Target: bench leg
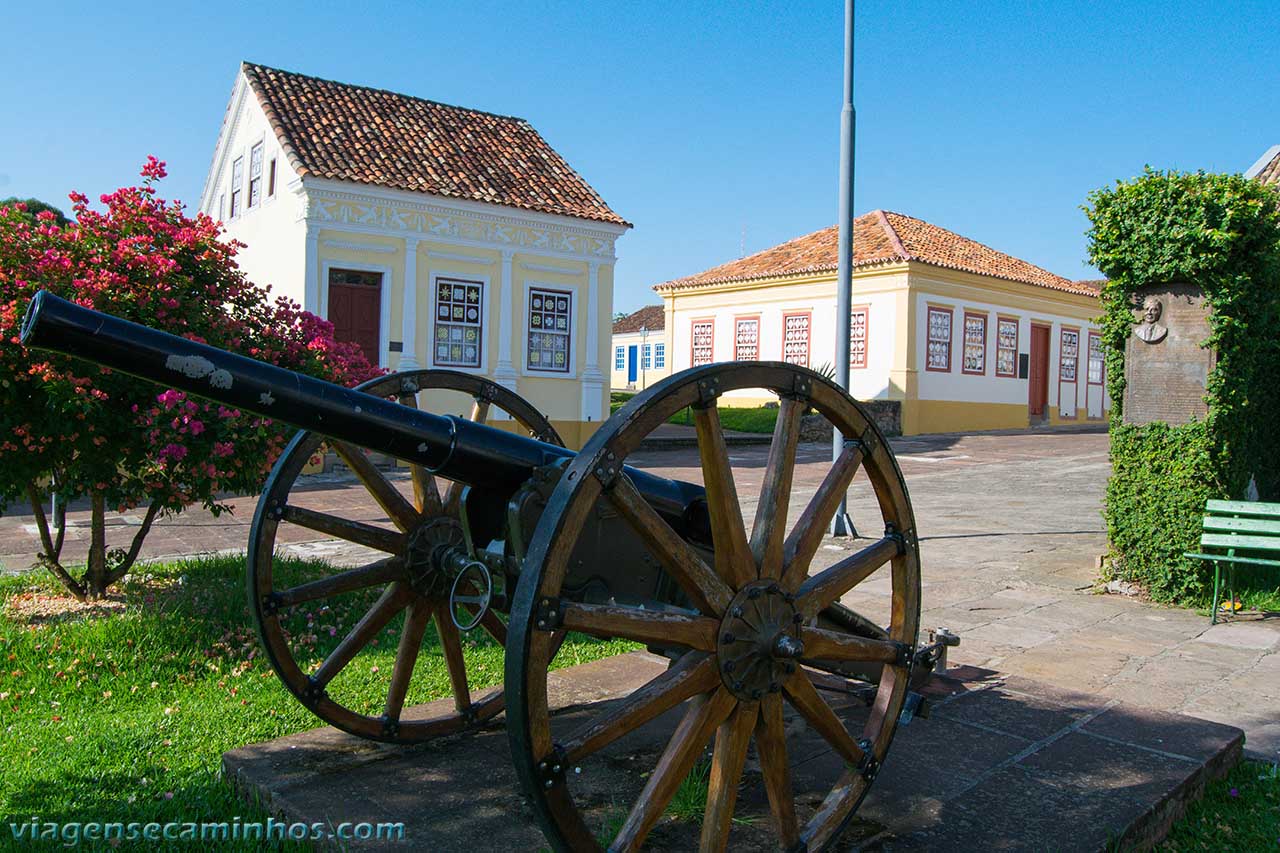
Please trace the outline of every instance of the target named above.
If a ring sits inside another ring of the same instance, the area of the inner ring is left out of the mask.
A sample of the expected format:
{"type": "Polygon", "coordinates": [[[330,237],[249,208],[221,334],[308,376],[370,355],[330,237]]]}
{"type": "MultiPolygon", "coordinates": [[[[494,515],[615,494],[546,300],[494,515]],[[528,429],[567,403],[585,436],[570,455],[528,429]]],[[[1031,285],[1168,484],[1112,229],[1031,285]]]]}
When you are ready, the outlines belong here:
{"type": "Polygon", "coordinates": [[[1214,565],[1215,569],[1214,592],[1211,606],[1211,625],[1216,625],[1219,602],[1220,563],[1215,561],[1214,565]]]}

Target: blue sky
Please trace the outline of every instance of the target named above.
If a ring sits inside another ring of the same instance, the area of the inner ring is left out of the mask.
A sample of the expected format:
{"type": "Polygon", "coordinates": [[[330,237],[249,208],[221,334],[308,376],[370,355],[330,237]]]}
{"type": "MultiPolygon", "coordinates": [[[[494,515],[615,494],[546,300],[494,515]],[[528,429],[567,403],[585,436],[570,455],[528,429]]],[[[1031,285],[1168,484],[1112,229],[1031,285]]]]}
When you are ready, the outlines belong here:
{"type": "MultiPolygon", "coordinates": [[[[73,188],[95,196],[134,179],[147,153],[170,163],[164,193],[196,204],[236,69],[241,59],[527,118],[636,228],[620,241],[615,306],[627,310],[652,301],[651,284],[697,271],[836,222],[842,2],[472,2],[411,3],[19,4],[2,15],[8,61],[0,80],[0,195],[36,196],[59,204],[73,188]]],[[[1089,190],[1140,172],[1143,166],[1241,172],[1280,138],[1279,43],[1272,36],[1273,10],[1263,3],[873,2],[858,3],[855,103],[858,115],[855,209],[887,208],[923,218],[1073,278],[1093,276],[1086,262],[1084,203],[1089,190]]]]}

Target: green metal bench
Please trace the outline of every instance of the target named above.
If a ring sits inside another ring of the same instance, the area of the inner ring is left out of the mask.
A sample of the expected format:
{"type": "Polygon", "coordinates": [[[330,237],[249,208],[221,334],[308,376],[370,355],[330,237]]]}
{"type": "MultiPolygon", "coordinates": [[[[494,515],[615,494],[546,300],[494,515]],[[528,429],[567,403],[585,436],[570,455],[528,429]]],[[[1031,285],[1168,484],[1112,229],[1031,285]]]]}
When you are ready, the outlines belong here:
{"type": "Polygon", "coordinates": [[[1236,564],[1280,567],[1280,504],[1246,501],[1209,500],[1206,504],[1199,553],[1185,553],[1185,557],[1214,562],[1215,573],[1212,623],[1216,624],[1218,614],[1221,564],[1226,563],[1228,568],[1228,588],[1231,604],[1231,614],[1235,613],[1234,570],[1236,564]]]}

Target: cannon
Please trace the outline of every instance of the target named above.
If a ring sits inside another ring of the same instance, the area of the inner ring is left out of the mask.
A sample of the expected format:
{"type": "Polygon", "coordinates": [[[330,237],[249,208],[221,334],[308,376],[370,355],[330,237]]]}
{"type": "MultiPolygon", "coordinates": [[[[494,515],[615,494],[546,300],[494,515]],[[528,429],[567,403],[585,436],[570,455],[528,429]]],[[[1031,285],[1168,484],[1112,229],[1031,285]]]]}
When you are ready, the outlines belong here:
{"type": "Polygon", "coordinates": [[[256,507],[247,552],[248,605],[270,663],[286,688],[320,719],[356,736],[392,743],[414,743],[473,730],[504,710],[513,761],[547,838],[557,850],[639,850],[711,746],[700,829],[662,828],[662,847],[725,850],[740,800],[754,796],[780,849],[820,850],[840,836],[875,778],[899,724],[923,709],[917,686],[958,640],[946,631],[919,642],[920,566],[915,521],[902,473],[878,428],[852,397],[816,372],[789,363],[723,362],[677,373],[633,397],[576,454],[565,448],[548,420],[518,394],[476,375],[440,369],[391,373],[349,389],[96,312],[42,291],[29,307],[20,335],[28,347],[57,351],[299,428],[276,463],[256,507]],[[666,661],[666,667],[624,699],[565,715],[554,710],[548,675],[570,634],[633,641],[666,661]],[[760,484],[752,526],[745,525],[717,404],[729,394],[775,397],[779,412],[768,453],[750,473],[760,484]],[[334,450],[364,486],[387,518],[359,520],[306,506],[299,477],[322,446],[334,450]],[[278,555],[277,540],[294,525],[365,547],[381,555],[367,564],[298,582],[278,555]],[[629,464],[647,435],[687,408],[696,428],[701,484],[663,478],[629,464]],[[847,440],[792,525],[788,525],[803,418],[811,412],[822,415],[847,440]],[[289,616],[353,595],[366,595],[369,608],[322,660],[312,660],[289,616]],[[335,686],[359,655],[397,623],[401,632],[380,708],[345,699],[335,686]],[[435,629],[453,697],[452,710],[431,716],[406,715],[406,700],[427,631],[435,629]],[[876,533],[819,571],[810,571],[827,526],[860,471],[858,526],[876,533]],[[504,682],[489,692],[471,691],[463,637],[475,629],[505,647],[504,682]],[[646,730],[661,716],[676,723],[647,758],[607,761],[605,749],[646,730]],[[878,580],[884,612],[854,611],[840,602],[885,566],[878,580]],[[447,390],[470,398],[470,416],[432,413],[424,404],[447,390]],[[407,464],[413,492],[403,494],[366,451],[407,464]],[[862,707],[862,730],[853,734],[834,707],[862,707]],[[615,780],[603,794],[590,780],[606,768],[615,780]],[[817,754],[838,759],[826,777],[815,771],[817,754]]]}

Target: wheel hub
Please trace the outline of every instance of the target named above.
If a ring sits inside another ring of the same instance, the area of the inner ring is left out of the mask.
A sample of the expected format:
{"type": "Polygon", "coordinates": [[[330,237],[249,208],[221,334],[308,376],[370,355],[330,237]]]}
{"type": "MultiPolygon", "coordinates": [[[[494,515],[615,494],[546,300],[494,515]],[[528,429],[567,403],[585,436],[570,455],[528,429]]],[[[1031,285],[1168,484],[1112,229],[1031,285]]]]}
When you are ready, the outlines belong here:
{"type": "Polygon", "coordinates": [[[721,623],[717,652],[722,682],[738,698],[749,701],[759,700],[767,692],[777,692],[787,677],[795,671],[804,648],[800,635],[801,616],[795,608],[793,598],[772,581],[760,580],[745,585],[732,600],[721,623]]]}
{"type": "Polygon", "coordinates": [[[450,518],[437,518],[421,525],[409,534],[405,555],[406,570],[410,586],[421,595],[429,597],[441,597],[448,594],[452,580],[442,568],[442,561],[446,553],[465,546],[465,538],[459,522],[450,518]]]}

